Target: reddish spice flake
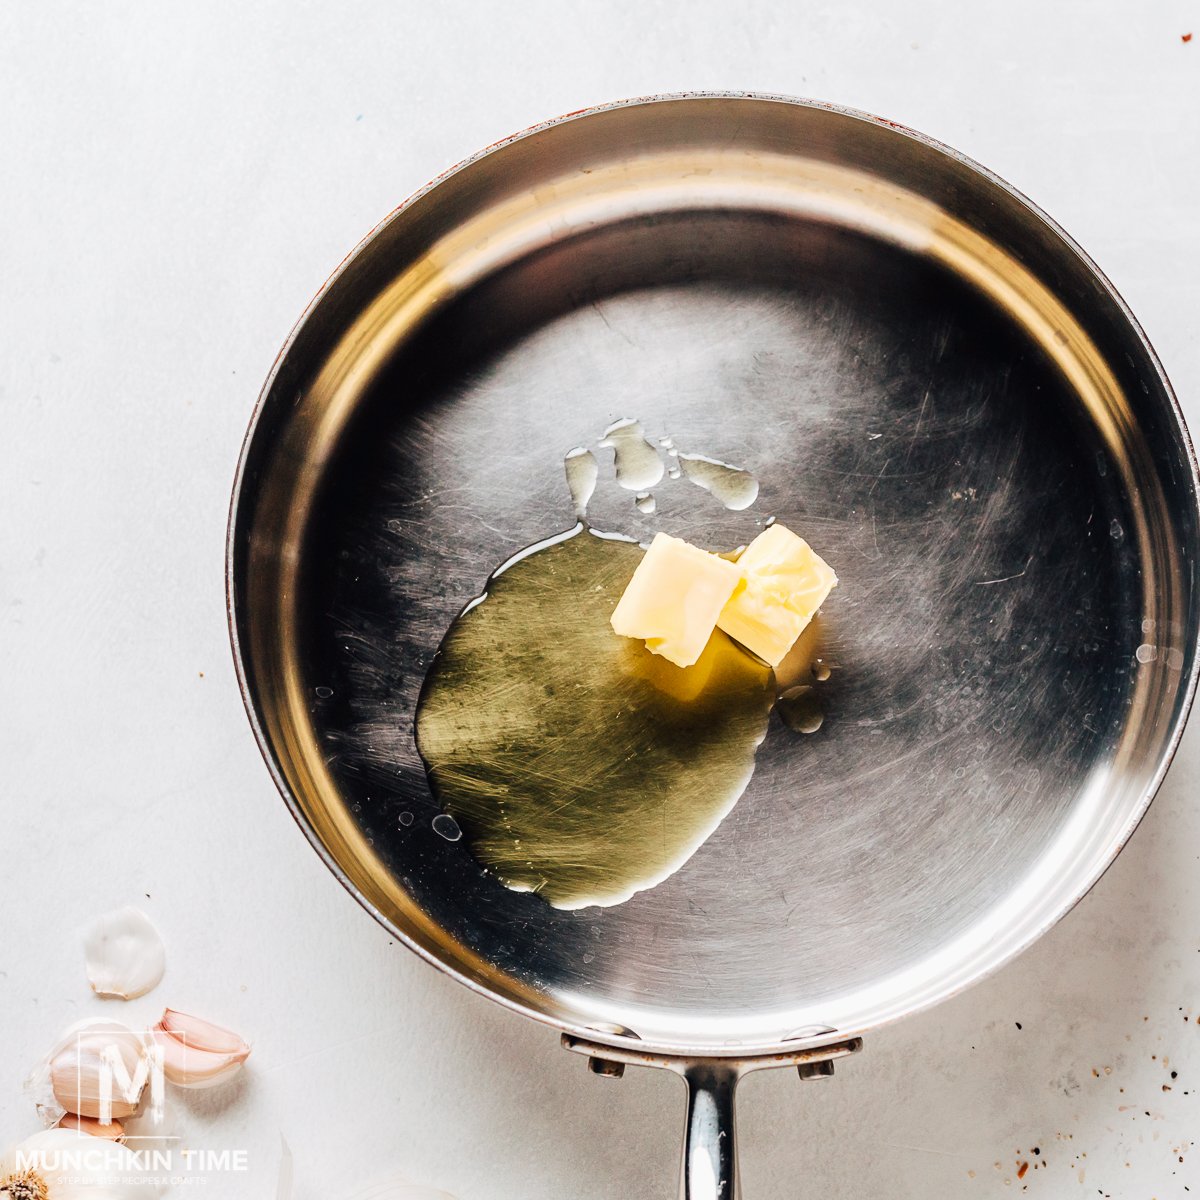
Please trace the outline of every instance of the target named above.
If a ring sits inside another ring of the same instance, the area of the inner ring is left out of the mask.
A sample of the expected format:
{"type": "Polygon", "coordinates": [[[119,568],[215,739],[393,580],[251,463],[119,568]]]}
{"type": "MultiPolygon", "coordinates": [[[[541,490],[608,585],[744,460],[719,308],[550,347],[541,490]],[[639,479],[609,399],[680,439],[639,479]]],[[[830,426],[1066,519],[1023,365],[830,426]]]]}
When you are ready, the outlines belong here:
{"type": "Polygon", "coordinates": [[[1029,1168],[1029,1162],[1025,1161],[1020,1164],[1017,1171],[1017,1179],[1023,1179],[1029,1168]]]}
{"type": "Polygon", "coordinates": [[[1181,39],[1183,43],[1187,43],[1191,41],[1193,37],[1193,33],[1189,32],[1181,35],[1181,39]]]}

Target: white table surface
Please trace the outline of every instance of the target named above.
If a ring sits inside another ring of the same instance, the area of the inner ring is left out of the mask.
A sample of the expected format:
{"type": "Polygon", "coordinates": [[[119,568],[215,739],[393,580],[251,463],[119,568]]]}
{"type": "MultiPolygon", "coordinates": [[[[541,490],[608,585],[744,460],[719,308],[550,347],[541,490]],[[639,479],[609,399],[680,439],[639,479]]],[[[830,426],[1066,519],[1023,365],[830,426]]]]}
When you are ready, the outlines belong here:
{"type": "MultiPolygon", "coordinates": [[[[778,2],[467,3],[15,2],[0,7],[0,462],[5,499],[0,528],[0,745],[4,766],[0,860],[0,1134],[7,1143],[37,1128],[19,1081],[38,1052],[71,1020],[116,1008],[88,996],[75,930],[94,911],[134,902],[151,914],[168,941],[169,975],[157,992],[116,1015],[152,1019],[164,1002],[234,1025],[255,1042],[250,1066],[234,1089],[175,1101],[171,1114],[193,1146],[247,1149],[251,1170],[176,1191],[238,1200],[273,1196],[281,1132],[294,1149],[297,1200],[341,1200],[374,1177],[397,1170],[471,1200],[673,1196],[683,1089],[670,1075],[632,1070],[619,1082],[597,1079],[546,1030],[476,998],[391,942],[328,875],[275,795],[242,713],[227,643],[222,576],[224,517],[240,440],[261,382],[293,320],[348,248],[416,186],[478,148],[544,117],[625,95],[698,88],[741,88],[809,95],[875,111],[949,141],[1032,195],[1094,255],[1147,327],[1194,426],[1200,426],[1200,7],[1195,3],[1014,2],[998,5],[778,2]]],[[[1200,726],[1195,723],[1150,814],[1113,869],[1073,914],[1018,962],[945,1006],[876,1034],[833,1081],[803,1086],[790,1071],[757,1074],[740,1093],[743,1182],[747,1200],[1000,1197],[1020,1192],[1165,1200],[1200,1190],[1200,982],[1200,726]]]]}

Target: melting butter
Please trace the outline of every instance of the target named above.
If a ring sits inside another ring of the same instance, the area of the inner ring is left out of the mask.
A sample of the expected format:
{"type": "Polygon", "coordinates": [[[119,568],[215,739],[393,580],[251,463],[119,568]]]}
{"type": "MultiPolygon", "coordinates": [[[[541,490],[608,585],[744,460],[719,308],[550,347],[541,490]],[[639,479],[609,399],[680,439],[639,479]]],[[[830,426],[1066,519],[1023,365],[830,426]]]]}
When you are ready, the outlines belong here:
{"type": "Polygon", "coordinates": [[[717,631],[697,664],[680,669],[636,642],[613,635],[608,619],[643,555],[638,545],[580,527],[523,551],[493,575],[482,598],[470,605],[451,626],[426,680],[416,715],[417,741],[436,799],[457,824],[476,859],[510,888],[537,892],[558,909],[616,905],[678,871],[719,825],[749,784],[774,699],[774,674],[717,631]]]}
{"type": "Polygon", "coordinates": [[[662,479],[664,472],[663,462],[656,447],[647,440],[641,423],[631,418],[626,418],[613,423],[606,430],[600,446],[613,449],[616,479],[622,487],[637,492],[649,489],[662,479]]]}
{"type": "Polygon", "coordinates": [[[589,450],[580,446],[569,450],[564,459],[564,470],[576,515],[581,522],[585,520],[587,507],[595,491],[599,472],[596,458],[589,450]]]}
{"type": "Polygon", "coordinates": [[[738,511],[748,508],[757,498],[759,486],[755,477],[746,470],[703,455],[680,453],[678,457],[683,472],[691,481],[709,492],[728,509],[738,511]]]}
{"type": "Polygon", "coordinates": [[[821,727],[824,719],[824,710],[812,686],[798,686],[786,690],[779,697],[777,705],[781,719],[791,730],[804,734],[816,733],[821,727]]]}

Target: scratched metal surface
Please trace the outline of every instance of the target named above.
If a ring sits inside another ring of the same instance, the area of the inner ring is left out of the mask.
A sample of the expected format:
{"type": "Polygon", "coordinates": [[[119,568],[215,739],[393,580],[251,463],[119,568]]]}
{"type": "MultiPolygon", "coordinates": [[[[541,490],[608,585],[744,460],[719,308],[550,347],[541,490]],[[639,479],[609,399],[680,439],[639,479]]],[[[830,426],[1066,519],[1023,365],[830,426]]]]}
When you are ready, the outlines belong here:
{"type": "MultiPolygon", "coordinates": [[[[936,152],[875,126],[840,129],[821,144],[910,182],[925,170],[940,200],[1018,240],[1020,259],[1049,274],[1123,382],[1133,420],[1116,440],[1026,327],[942,263],[836,221],[752,209],[638,214],[548,241],[451,296],[391,353],[318,463],[310,514],[293,542],[280,532],[296,445],[294,412],[346,314],[385,279],[395,240],[327,300],[273,385],[251,446],[234,537],[234,599],[252,703],[282,784],[295,795],[306,787],[270,723],[289,702],[314,739],[328,780],[295,801],[309,821],[347,822],[368,848],[356,853],[321,835],[333,858],[394,928],[477,985],[567,1027],[624,1027],[655,1043],[705,1048],[777,1042],[799,1031],[855,1032],[927,1002],[997,963],[1051,922],[1092,882],[1147,802],[1179,719],[1192,666],[1194,505],[1189,454],[1153,360],[1102,287],[1040,223],[982,207],[992,185],[926,161],[936,152]],[[572,522],[561,457],[621,416],[639,417],[651,434],[750,468],[762,483],[756,505],[731,514],[685,480],[662,485],[653,518],[604,477],[590,514],[597,527],[643,535],[660,528],[712,547],[748,541],[769,515],[802,532],[834,563],[842,583],[825,611],[825,657],[835,662],[819,734],[799,739],[774,722],[747,793],[706,845],[670,880],[614,909],[561,912],[502,887],[429,826],[435,810],[413,742],[413,711],[425,672],[450,620],[504,558],[572,522]],[[295,636],[275,644],[270,606],[281,589],[295,606],[295,636]],[[267,681],[271,656],[288,658],[302,702],[267,681]],[[413,905],[406,910],[363,883],[382,870],[413,905]]],[[[752,137],[754,112],[730,103],[711,120],[727,136],[752,137]]]]}

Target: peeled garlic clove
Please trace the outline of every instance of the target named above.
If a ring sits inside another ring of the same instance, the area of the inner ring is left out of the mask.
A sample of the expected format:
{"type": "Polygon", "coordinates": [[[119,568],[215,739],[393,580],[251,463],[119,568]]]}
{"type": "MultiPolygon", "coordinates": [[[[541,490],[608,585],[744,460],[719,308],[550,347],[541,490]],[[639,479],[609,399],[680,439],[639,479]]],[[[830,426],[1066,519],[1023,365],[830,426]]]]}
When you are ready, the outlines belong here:
{"type": "Polygon", "coordinates": [[[152,990],[162,979],[165,969],[165,950],[158,932],[144,913],[130,906],[99,916],[85,932],[84,941],[88,980],[93,990],[101,997],[127,999],[137,998],[152,990]]]}
{"type": "Polygon", "coordinates": [[[146,1046],[140,1035],[118,1022],[91,1022],[67,1034],[48,1056],[46,1067],[54,1099],[66,1113],[91,1118],[107,1115],[118,1120],[135,1114],[140,1108],[142,1092],[149,1077],[149,1064],[145,1062],[146,1046]],[[103,1114],[102,1080],[106,1074],[112,1083],[111,1110],[103,1114]]]}
{"type": "Polygon", "coordinates": [[[238,1072],[251,1051],[250,1045],[232,1031],[195,1017],[168,1009],[149,1035],[161,1049],[163,1071],[167,1080],[181,1087],[197,1089],[218,1086],[238,1072]]]}
{"type": "Polygon", "coordinates": [[[80,1116],[73,1113],[66,1113],[57,1123],[57,1128],[74,1131],[91,1136],[116,1141],[123,1141],[125,1133],[123,1124],[116,1119],[105,1125],[95,1118],[80,1116]]]}

